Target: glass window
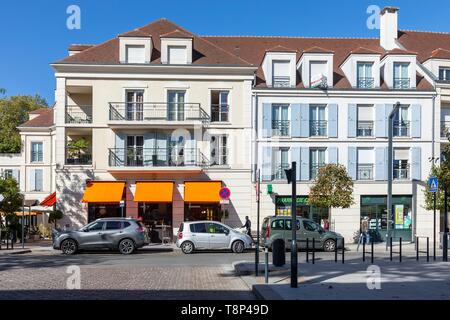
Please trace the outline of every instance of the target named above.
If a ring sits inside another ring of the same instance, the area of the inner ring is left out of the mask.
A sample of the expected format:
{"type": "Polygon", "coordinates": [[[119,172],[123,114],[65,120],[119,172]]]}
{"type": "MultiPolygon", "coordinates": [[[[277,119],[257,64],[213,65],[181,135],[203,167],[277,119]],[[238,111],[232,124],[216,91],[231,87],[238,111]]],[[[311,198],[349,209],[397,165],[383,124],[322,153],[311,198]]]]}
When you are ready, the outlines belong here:
{"type": "Polygon", "coordinates": [[[212,136],[211,139],[210,143],[211,163],[213,165],[227,165],[228,161],[227,135],[218,135],[216,136],[212,136]]]}
{"type": "Polygon", "coordinates": [[[106,230],[120,230],[121,228],[121,221],[107,221],[106,224],[106,230]]]}
{"type": "Polygon", "coordinates": [[[145,63],[145,46],[141,45],[127,45],[126,48],[126,59],[127,63],[145,63]]]}
{"type": "Polygon", "coordinates": [[[229,107],[228,100],[229,92],[227,91],[211,91],[211,121],[214,122],[225,122],[229,121],[229,116],[228,118],[229,111],[229,107]]]}
{"type": "Polygon", "coordinates": [[[206,223],[197,223],[195,224],[191,224],[190,227],[191,232],[196,233],[207,233],[206,223]]]}
{"type": "Polygon", "coordinates": [[[276,230],[284,230],[285,220],[283,219],[275,219],[277,220],[273,220],[271,224],[271,229],[276,230]]]}
{"type": "Polygon", "coordinates": [[[273,78],[272,82],[274,87],[289,87],[290,85],[290,61],[273,61],[273,78]]]}
{"type": "Polygon", "coordinates": [[[104,230],[103,229],[104,222],[95,222],[93,223],[86,228],[89,232],[104,230]]]}
{"type": "Polygon", "coordinates": [[[208,232],[211,233],[220,234],[224,234],[229,233],[229,229],[219,224],[213,223],[209,223],[208,226],[208,232]]]}
{"type": "Polygon", "coordinates": [[[359,62],[361,63],[357,63],[357,86],[360,88],[373,88],[374,84],[372,73],[372,63],[366,62],[359,62]]]}
{"type": "Polygon", "coordinates": [[[403,63],[394,63],[394,88],[401,89],[406,89],[410,87],[408,70],[409,68],[409,63],[405,63],[401,62],[403,63]]]}
{"type": "Polygon", "coordinates": [[[280,148],[273,153],[274,158],[273,161],[274,170],[275,174],[274,179],[277,180],[285,180],[286,176],[285,169],[289,169],[290,166],[289,161],[289,148],[280,148]]]}
{"type": "MultiPolygon", "coordinates": [[[[292,219],[286,219],[286,230],[292,230],[292,226],[291,225],[292,219]]],[[[301,229],[300,228],[300,222],[301,221],[297,220],[297,230],[301,229]]]]}
{"type": "Polygon", "coordinates": [[[313,136],[326,136],[327,134],[327,129],[326,110],[326,106],[323,106],[319,105],[319,106],[315,105],[310,107],[310,135],[313,136]]]}
{"type": "Polygon", "coordinates": [[[30,181],[32,191],[43,191],[43,169],[35,169],[31,171],[30,175],[31,183],[30,181]]]}
{"type": "Polygon", "coordinates": [[[303,220],[303,227],[308,231],[318,231],[319,229],[319,225],[311,221],[305,220],[303,220]]]}
{"type": "MultiPolygon", "coordinates": [[[[125,229],[129,227],[130,225],[131,227],[131,223],[127,222],[123,222],[122,230],[123,229],[125,229]]],[[[137,224],[141,227],[145,227],[143,223],[139,221],[137,221],[137,224]]]]}
{"type": "Polygon", "coordinates": [[[440,68],[439,69],[439,80],[444,81],[450,81],[450,68],[446,67],[442,67],[440,68]]]}
{"type": "Polygon", "coordinates": [[[32,142],[31,145],[31,162],[43,162],[43,143],[41,142],[32,142]]]}
{"type": "Polygon", "coordinates": [[[289,134],[290,123],[289,118],[289,106],[287,105],[273,105],[272,110],[272,135],[275,136],[288,136],[289,134]]]}
{"type": "Polygon", "coordinates": [[[183,91],[168,91],[168,120],[173,121],[184,121],[185,119],[185,92],[183,91]]]}
{"type": "Polygon", "coordinates": [[[311,149],[310,152],[310,177],[313,181],[316,177],[318,172],[321,167],[325,166],[326,162],[325,161],[325,149],[311,149]]]}
{"type": "Polygon", "coordinates": [[[5,169],[3,175],[4,179],[13,178],[13,170],[7,169],[5,169]]]}

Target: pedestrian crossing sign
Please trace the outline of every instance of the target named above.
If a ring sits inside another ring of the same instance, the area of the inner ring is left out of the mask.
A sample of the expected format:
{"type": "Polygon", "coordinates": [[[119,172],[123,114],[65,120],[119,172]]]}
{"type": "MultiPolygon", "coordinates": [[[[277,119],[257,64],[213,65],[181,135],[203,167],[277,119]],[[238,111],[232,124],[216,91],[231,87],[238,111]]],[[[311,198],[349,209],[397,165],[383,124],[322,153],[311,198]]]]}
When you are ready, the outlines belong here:
{"type": "Polygon", "coordinates": [[[429,192],[434,193],[436,193],[438,190],[438,181],[437,177],[430,177],[429,181],[428,179],[429,192]]]}

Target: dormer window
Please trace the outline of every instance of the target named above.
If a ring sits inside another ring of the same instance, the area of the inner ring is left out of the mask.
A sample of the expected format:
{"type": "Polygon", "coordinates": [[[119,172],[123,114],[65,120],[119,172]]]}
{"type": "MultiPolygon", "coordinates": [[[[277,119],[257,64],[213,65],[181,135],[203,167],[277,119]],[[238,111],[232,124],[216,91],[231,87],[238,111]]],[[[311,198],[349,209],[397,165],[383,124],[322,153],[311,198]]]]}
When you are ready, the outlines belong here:
{"type": "Polygon", "coordinates": [[[328,72],[327,63],[326,61],[311,61],[310,64],[310,86],[314,88],[315,87],[319,87],[326,86],[327,82],[327,76],[326,76],[328,72]]]}
{"type": "Polygon", "coordinates": [[[126,45],[126,63],[135,64],[141,64],[145,63],[145,46],[143,45],[126,45]]]}
{"type": "Polygon", "coordinates": [[[168,46],[168,64],[187,64],[187,50],[186,46],[168,46]]]}
{"type": "Polygon", "coordinates": [[[360,88],[365,89],[369,89],[374,87],[374,79],[372,71],[373,63],[365,62],[358,62],[357,65],[357,87],[360,88]]]}
{"type": "Polygon", "coordinates": [[[450,67],[440,67],[439,70],[439,80],[442,81],[450,82],[450,67]]]}
{"type": "Polygon", "coordinates": [[[286,61],[276,60],[272,62],[272,70],[273,80],[272,78],[273,87],[290,87],[291,80],[290,77],[290,61],[288,60],[286,61]]]}
{"type": "Polygon", "coordinates": [[[396,62],[398,63],[394,63],[394,88],[397,89],[409,89],[410,87],[409,68],[409,63],[403,62],[396,62]]]}

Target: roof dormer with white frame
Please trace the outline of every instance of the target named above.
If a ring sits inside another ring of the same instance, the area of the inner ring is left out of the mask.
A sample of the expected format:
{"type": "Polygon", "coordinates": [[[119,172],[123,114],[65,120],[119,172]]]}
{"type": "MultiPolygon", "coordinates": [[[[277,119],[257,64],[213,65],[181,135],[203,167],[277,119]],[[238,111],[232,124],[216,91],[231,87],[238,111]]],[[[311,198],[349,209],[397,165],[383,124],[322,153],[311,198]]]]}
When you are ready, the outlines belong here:
{"type": "Polygon", "coordinates": [[[169,33],[160,36],[161,40],[161,63],[163,64],[184,65],[188,65],[192,64],[193,40],[193,36],[183,32],[179,30],[176,30],[169,33]]]}
{"type": "Polygon", "coordinates": [[[127,64],[149,64],[151,60],[153,45],[151,36],[136,30],[119,36],[119,57],[120,63],[127,64]]]}
{"type": "Polygon", "coordinates": [[[286,48],[279,46],[275,47],[275,48],[267,50],[262,63],[262,67],[266,81],[268,87],[282,88],[291,87],[291,88],[296,86],[296,70],[295,66],[296,60],[296,51],[286,48]]]}
{"type": "Polygon", "coordinates": [[[302,81],[306,89],[307,88],[314,88],[318,87],[322,88],[327,87],[333,87],[333,64],[334,52],[332,51],[317,47],[313,47],[304,51],[299,62],[298,61],[297,68],[301,75],[302,81]]]}
{"type": "Polygon", "coordinates": [[[415,89],[416,87],[417,57],[416,53],[398,49],[394,49],[386,54],[380,63],[381,75],[387,87],[391,89],[415,89]]]}
{"type": "Polygon", "coordinates": [[[353,51],[351,51],[346,60],[341,64],[341,68],[353,88],[364,89],[380,88],[380,61],[381,53],[365,48],[361,47],[353,51]]]}

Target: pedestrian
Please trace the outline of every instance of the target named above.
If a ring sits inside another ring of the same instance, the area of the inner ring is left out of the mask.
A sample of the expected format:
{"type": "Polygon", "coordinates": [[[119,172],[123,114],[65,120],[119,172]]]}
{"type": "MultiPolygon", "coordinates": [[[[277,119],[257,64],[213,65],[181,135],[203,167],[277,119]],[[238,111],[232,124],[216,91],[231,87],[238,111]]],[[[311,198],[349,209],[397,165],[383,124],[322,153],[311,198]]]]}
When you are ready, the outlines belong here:
{"type": "Polygon", "coordinates": [[[361,223],[361,238],[360,236],[361,241],[363,241],[367,244],[371,243],[370,242],[369,225],[369,219],[368,217],[364,217],[361,223]]]}
{"type": "Polygon", "coordinates": [[[248,235],[252,238],[251,231],[251,222],[248,216],[246,216],[245,219],[245,223],[242,227],[242,228],[246,228],[246,231],[248,235]]]}

